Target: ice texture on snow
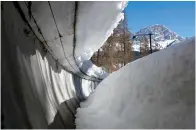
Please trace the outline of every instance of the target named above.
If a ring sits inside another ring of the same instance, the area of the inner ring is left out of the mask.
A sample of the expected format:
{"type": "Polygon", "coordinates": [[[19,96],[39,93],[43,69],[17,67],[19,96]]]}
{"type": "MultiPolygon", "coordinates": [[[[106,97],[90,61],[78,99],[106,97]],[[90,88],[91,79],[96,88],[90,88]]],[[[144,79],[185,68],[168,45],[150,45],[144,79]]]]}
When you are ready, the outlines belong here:
{"type": "Polygon", "coordinates": [[[192,39],[185,41],[181,44],[177,44],[169,48],[167,48],[144,57],[126,65],[124,67],[113,73],[103,80],[97,87],[93,94],[89,96],[88,100],[82,103],[80,108],[77,109],[76,120],[76,124],[77,128],[142,128],[149,128],[153,129],[164,128],[194,128],[195,102],[195,87],[194,89],[195,81],[195,59],[194,55],[195,47],[195,41],[193,37],[192,39]]]}

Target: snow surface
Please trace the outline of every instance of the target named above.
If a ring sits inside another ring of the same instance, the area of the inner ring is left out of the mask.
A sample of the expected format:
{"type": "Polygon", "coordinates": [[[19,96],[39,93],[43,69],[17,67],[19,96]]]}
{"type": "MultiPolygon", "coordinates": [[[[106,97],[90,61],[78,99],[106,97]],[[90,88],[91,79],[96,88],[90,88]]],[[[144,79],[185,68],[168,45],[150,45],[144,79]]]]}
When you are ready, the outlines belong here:
{"type": "Polygon", "coordinates": [[[194,89],[195,81],[195,59],[194,55],[195,47],[195,41],[194,38],[181,43],[187,43],[185,44],[177,44],[169,48],[167,48],[149,55],[128,64],[122,68],[115,72],[114,72],[102,81],[94,92],[85,102],[81,103],[81,108],[77,108],[76,121],[75,121],[77,128],[133,128],[149,128],[153,129],[164,128],[194,128],[195,102],[195,87],[194,89]]]}
{"type": "Polygon", "coordinates": [[[107,39],[112,33],[115,27],[117,27],[117,26],[119,22],[123,17],[124,16],[122,12],[125,7],[126,7],[127,3],[127,2],[123,1],[119,2],[120,1],[110,2],[95,2],[97,1],[86,2],[82,1],[84,2],[79,2],[78,7],[77,14],[76,35],[76,47],[75,51],[76,61],[81,69],[83,71],[90,76],[98,77],[99,78],[103,79],[108,76],[108,73],[104,71],[101,67],[98,67],[91,62],[90,58],[92,57],[93,53],[97,51],[104,43],[107,39]]]}
{"type": "MultiPolygon", "coordinates": [[[[177,39],[173,39],[171,40],[165,40],[157,42],[158,45],[160,49],[163,49],[178,43],[181,42],[177,39]]],[[[132,45],[134,51],[140,51],[140,42],[138,41],[134,41],[133,47],[132,45]]],[[[149,45],[148,43],[148,47],[151,47],[149,45]]]]}
{"type": "Polygon", "coordinates": [[[161,47],[161,49],[165,48],[171,43],[177,40],[175,39],[170,40],[160,41],[159,43],[161,47]]]}
{"type": "Polygon", "coordinates": [[[133,47],[133,51],[137,51],[140,52],[140,44],[133,44],[132,47],[133,47]]]}
{"type": "Polygon", "coordinates": [[[89,60],[93,54],[95,52],[102,46],[107,39],[112,33],[114,29],[115,28],[116,28],[119,22],[123,17],[124,16],[122,12],[125,7],[126,7],[127,3],[126,1],[118,2],[120,1],[106,2],[101,2],[97,1],[91,2],[83,2],[79,2],[79,4],[77,21],[76,30],[77,28],[76,37],[77,41],[76,42],[76,50],[75,54],[79,63],[81,63],[81,61],[89,60]]]}
{"type": "Polygon", "coordinates": [[[85,60],[87,61],[80,62],[79,66],[83,72],[84,72],[90,76],[92,76],[102,79],[106,78],[108,75],[108,73],[103,70],[102,67],[99,67],[93,64],[91,60],[85,60]]]}
{"type": "MultiPolygon", "coordinates": [[[[39,32],[36,25],[32,19],[28,21],[32,27],[35,33],[43,43],[45,41],[48,43],[45,46],[53,56],[60,64],[68,70],[81,76],[89,79],[92,77],[101,79],[105,78],[108,74],[101,68],[93,65],[90,59],[94,52],[98,50],[104,43],[104,42],[111,34],[113,30],[117,25],[119,21],[123,18],[122,10],[126,7],[127,2],[105,2],[89,1],[77,2],[77,10],[76,7],[76,2],[72,1],[60,2],[54,2],[50,1],[51,9],[48,2],[33,2],[31,11],[36,21],[39,26],[44,38],[44,40],[42,36],[39,32]],[[76,23],[76,28],[73,27],[75,21],[76,23]],[[85,65],[86,65],[92,68],[86,68],[85,65]],[[74,33],[75,35],[75,44],[74,41],[74,33]],[[75,56],[77,61],[75,63],[75,56]],[[53,18],[52,11],[54,15],[53,18]],[[80,70],[78,67],[79,64],[80,70]],[[86,73],[87,75],[83,74],[86,73]]],[[[24,2],[20,2],[20,5],[25,14],[26,18],[29,18],[28,8],[26,6],[24,2]]]]}

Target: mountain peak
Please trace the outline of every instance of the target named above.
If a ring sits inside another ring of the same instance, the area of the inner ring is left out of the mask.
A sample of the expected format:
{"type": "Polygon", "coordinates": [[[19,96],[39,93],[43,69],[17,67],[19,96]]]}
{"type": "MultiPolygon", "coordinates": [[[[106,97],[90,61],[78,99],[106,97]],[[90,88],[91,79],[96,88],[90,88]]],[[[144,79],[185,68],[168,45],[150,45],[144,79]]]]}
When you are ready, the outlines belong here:
{"type": "MultiPolygon", "coordinates": [[[[162,49],[165,48],[170,45],[173,44],[180,42],[180,41],[184,40],[184,38],[180,36],[173,31],[169,29],[169,28],[164,25],[160,24],[156,24],[148,26],[147,26],[141,29],[137,32],[135,33],[136,35],[141,34],[147,34],[151,33],[155,35],[152,35],[152,45],[157,46],[159,46],[161,50],[162,49]]],[[[134,47],[135,49],[133,50],[138,50],[139,44],[137,43],[141,43],[138,41],[141,41],[142,37],[138,37],[136,42],[134,42],[138,44],[134,45],[134,47]],[[137,49],[136,48],[137,46],[137,49]]],[[[149,40],[149,36],[145,36],[148,40],[149,40]]]]}
{"type": "Polygon", "coordinates": [[[179,39],[177,40],[182,41],[184,38],[180,36],[173,31],[172,31],[167,27],[164,25],[160,24],[157,24],[153,25],[147,26],[143,28],[135,34],[142,34],[153,33],[154,35],[153,37],[155,41],[160,40],[158,41],[168,40],[179,39]]]}

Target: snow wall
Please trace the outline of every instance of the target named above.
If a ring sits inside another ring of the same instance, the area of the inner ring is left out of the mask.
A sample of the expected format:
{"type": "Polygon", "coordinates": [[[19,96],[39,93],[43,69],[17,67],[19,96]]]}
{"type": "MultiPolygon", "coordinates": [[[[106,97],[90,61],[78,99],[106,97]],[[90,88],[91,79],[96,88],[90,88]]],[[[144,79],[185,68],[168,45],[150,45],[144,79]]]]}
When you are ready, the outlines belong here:
{"type": "Polygon", "coordinates": [[[89,60],[93,53],[95,51],[100,48],[122,17],[122,9],[126,6],[126,2],[73,2],[1,2],[2,6],[1,11],[2,55],[1,69],[2,71],[2,87],[1,91],[2,95],[2,128],[75,128],[74,122],[76,109],[79,105],[80,101],[84,101],[100,82],[100,81],[108,75],[99,68],[93,65],[89,60]]]}
{"type": "Polygon", "coordinates": [[[82,129],[195,129],[195,39],[194,37],[174,45],[170,47],[154,53],[132,62],[115,72],[111,74],[100,83],[92,95],[90,95],[86,101],[81,103],[81,108],[77,108],[76,121],[76,127],[82,129]]]}

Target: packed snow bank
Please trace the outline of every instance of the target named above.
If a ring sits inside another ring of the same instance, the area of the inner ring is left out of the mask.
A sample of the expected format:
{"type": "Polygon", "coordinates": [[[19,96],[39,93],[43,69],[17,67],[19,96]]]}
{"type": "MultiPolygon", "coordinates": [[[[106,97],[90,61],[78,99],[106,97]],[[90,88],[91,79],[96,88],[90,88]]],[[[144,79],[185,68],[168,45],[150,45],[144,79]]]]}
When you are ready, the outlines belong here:
{"type": "Polygon", "coordinates": [[[108,74],[100,67],[95,66],[90,60],[90,59],[95,51],[96,52],[104,43],[107,39],[112,33],[115,27],[117,27],[117,26],[119,22],[123,17],[124,16],[122,12],[125,7],[126,7],[127,3],[127,2],[123,1],[107,2],[101,2],[97,1],[91,2],[87,1],[89,2],[78,2],[77,14],[76,33],[76,45],[75,54],[77,62],[77,63],[81,69],[83,71],[90,76],[98,77],[99,78],[104,79],[108,74]]]}
{"type": "Polygon", "coordinates": [[[97,66],[93,64],[91,60],[87,60],[82,62],[81,62],[79,66],[83,72],[85,72],[87,75],[96,77],[102,79],[106,78],[109,74],[102,69],[102,68],[97,66]]]}
{"type": "Polygon", "coordinates": [[[117,27],[117,26],[119,22],[123,17],[124,16],[122,12],[125,7],[126,7],[127,3],[126,1],[120,1],[122,2],[116,1],[110,2],[103,2],[95,1],[93,2],[79,2],[78,4],[77,17],[77,21],[76,30],[77,28],[76,37],[76,52],[75,52],[78,62],[81,63],[81,61],[89,60],[93,54],[95,52],[102,46],[107,39],[112,33],[115,27],[117,27]]]}
{"type": "Polygon", "coordinates": [[[195,87],[194,89],[195,81],[195,59],[194,55],[195,47],[195,41],[193,37],[191,40],[183,42],[187,44],[178,44],[147,56],[128,64],[124,67],[110,75],[101,82],[93,94],[85,102],[81,103],[81,108],[77,108],[76,121],[77,128],[152,128],[150,129],[157,128],[194,128],[195,118],[194,119],[195,111],[195,87]]]}

